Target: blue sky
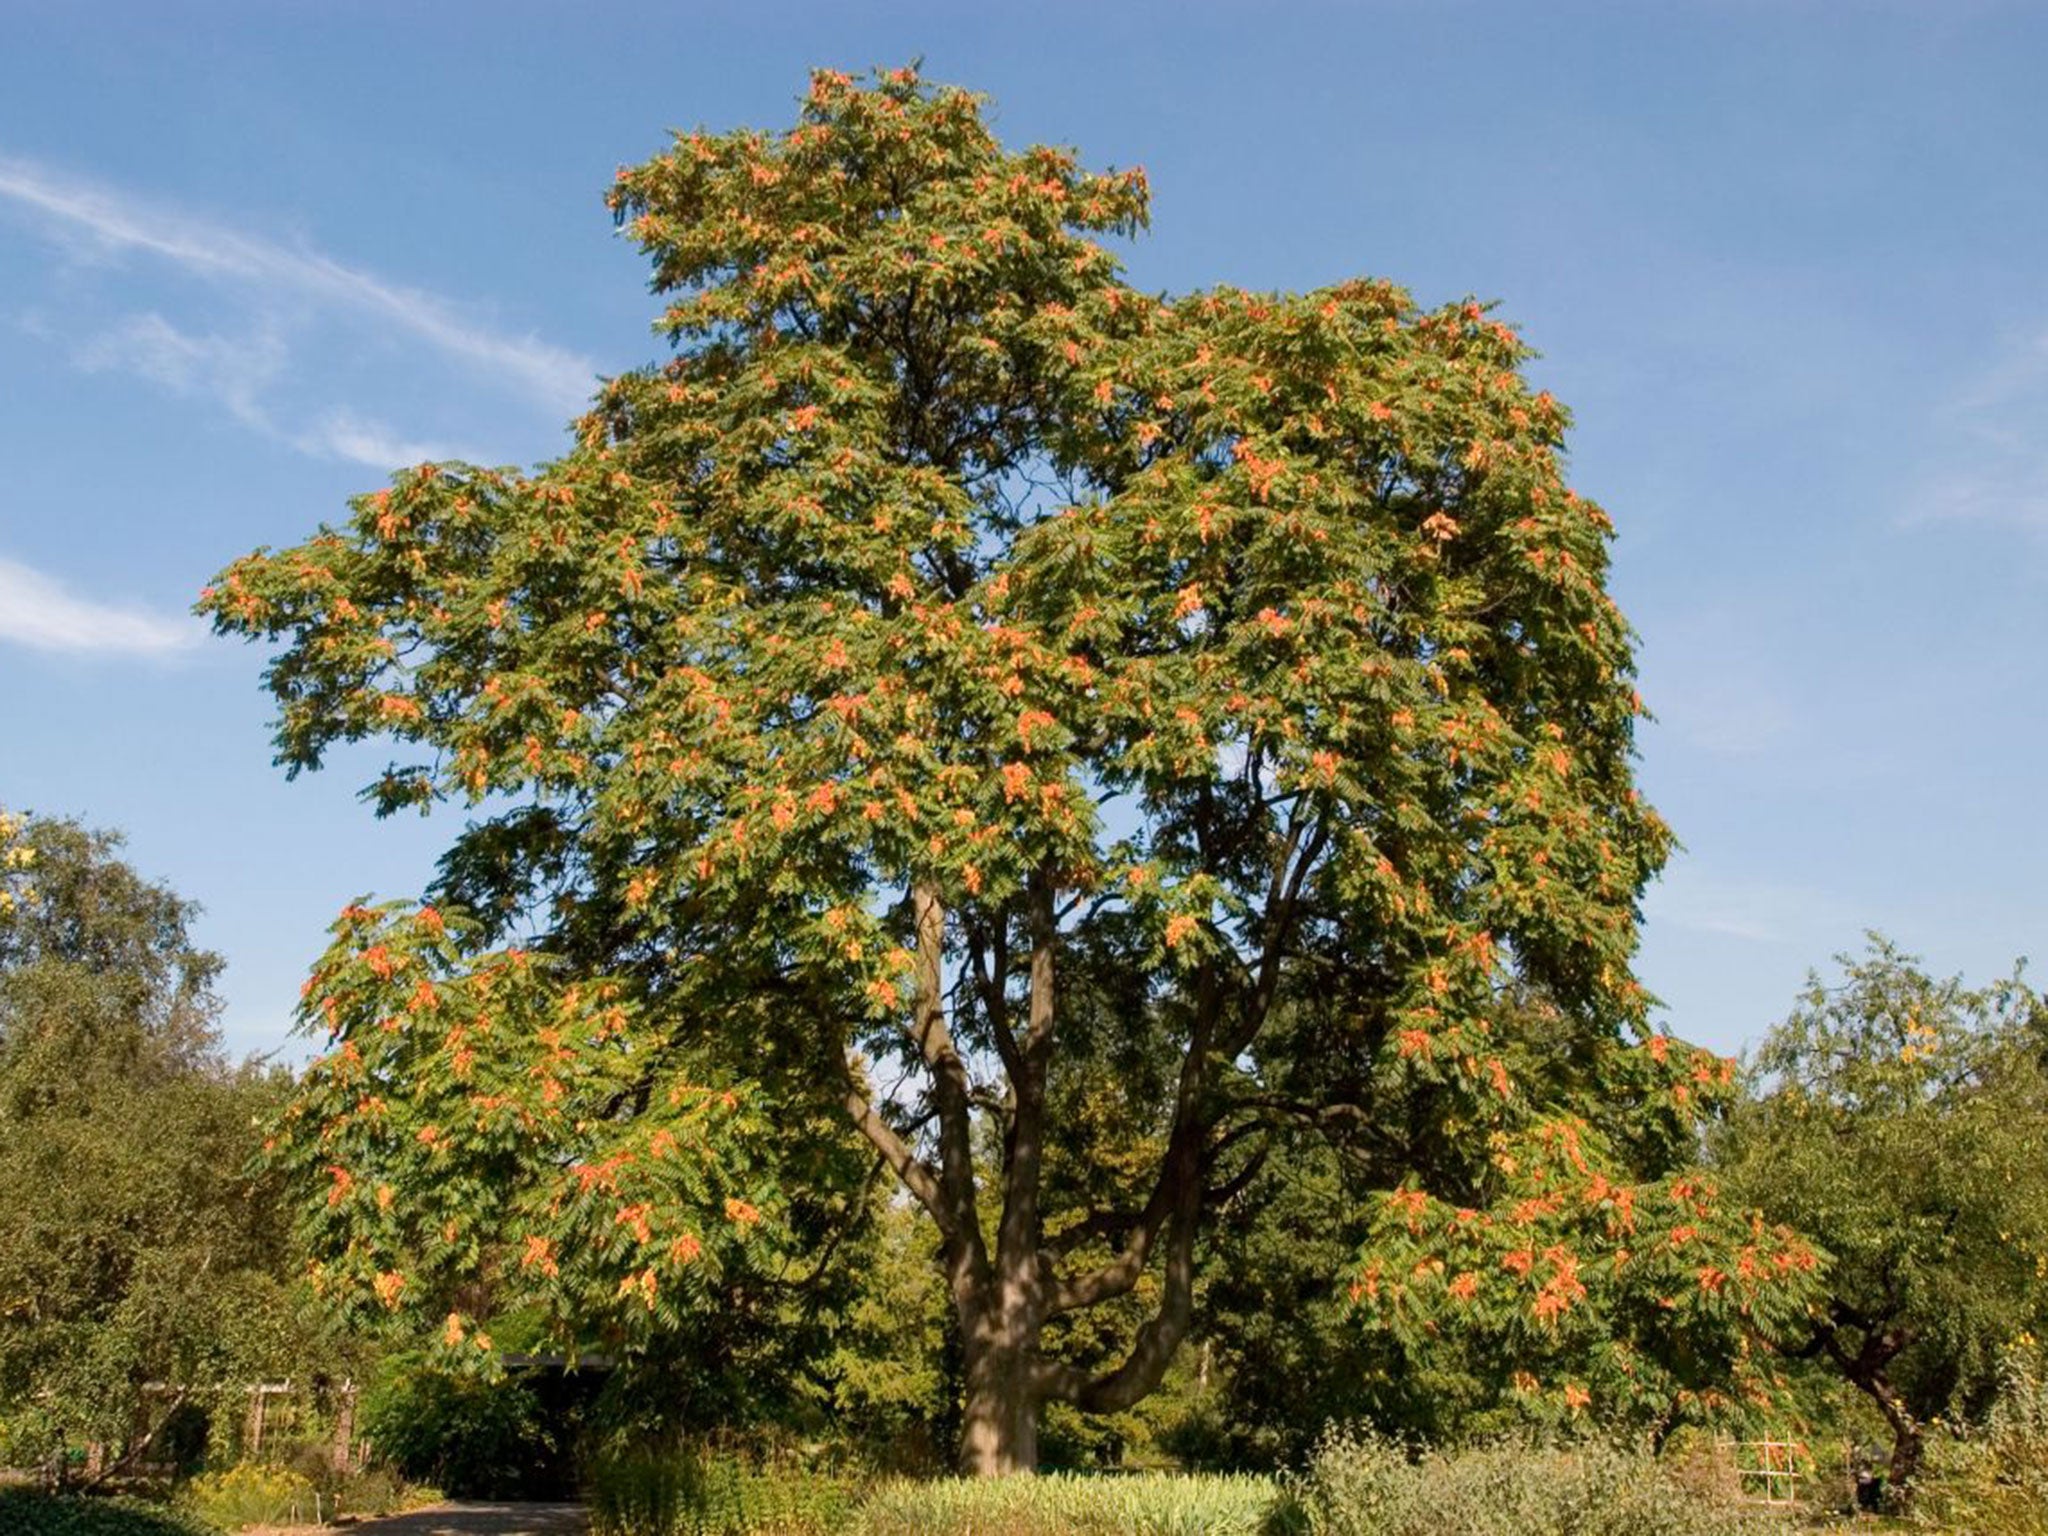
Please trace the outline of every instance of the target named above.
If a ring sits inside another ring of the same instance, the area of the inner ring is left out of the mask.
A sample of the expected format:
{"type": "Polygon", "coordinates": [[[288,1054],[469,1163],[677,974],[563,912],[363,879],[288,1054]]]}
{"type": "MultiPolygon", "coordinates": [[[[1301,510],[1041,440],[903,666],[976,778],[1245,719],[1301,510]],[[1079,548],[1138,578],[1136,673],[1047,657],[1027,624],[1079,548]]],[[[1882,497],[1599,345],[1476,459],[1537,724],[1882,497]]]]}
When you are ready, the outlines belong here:
{"type": "Polygon", "coordinates": [[[1970,3],[1474,4],[682,4],[78,4],[7,0],[0,33],[0,802],[125,829],[135,863],[205,905],[201,936],[228,957],[226,1031],[239,1050],[281,1047],[300,978],[345,899],[416,891],[447,831],[438,820],[375,822],[354,798],[375,753],[289,784],[271,765],[261,652],[210,639],[186,610],[208,575],[252,545],[295,541],[394,466],[432,454],[521,463],[550,456],[594,378],[656,358],[644,273],[599,203],[613,168],[661,148],[668,127],[788,124],[808,70],[925,60],[928,75],[990,92],[1007,139],[1074,143],[1092,164],[1148,167],[1155,223],[1129,260],[1146,287],[1305,287],[1360,273],[1397,279],[1423,299],[1494,298],[1545,354],[1536,374],[1576,411],[1571,478],[1617,518],[1616,594],[1642,635],[1644,786],[1687,845],[1651,896],[1642,971],[1679,1033],[1734,1050],[1782,1015],[1805,971],[1879,926],[1938,968],[1988,979],[2048,934],[2041,793],[2048,750],[2048,117],[2048,7],[1970,3]]]}

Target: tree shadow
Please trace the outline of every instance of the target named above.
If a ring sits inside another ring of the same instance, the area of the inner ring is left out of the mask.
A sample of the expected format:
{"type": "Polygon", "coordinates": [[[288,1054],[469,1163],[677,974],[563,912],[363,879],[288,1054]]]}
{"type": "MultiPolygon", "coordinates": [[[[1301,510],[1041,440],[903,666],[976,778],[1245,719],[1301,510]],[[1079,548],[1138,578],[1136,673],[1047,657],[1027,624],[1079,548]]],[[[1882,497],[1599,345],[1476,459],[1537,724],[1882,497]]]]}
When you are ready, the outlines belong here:
{"type": "Polygon", "coordinates": [[[428,1509],[353,1523],[345,1528],[359,1536],[585,1536],[589,1527],[581,1505],[558,1503],[463,1502],[438,1505],[428,1509]]]}

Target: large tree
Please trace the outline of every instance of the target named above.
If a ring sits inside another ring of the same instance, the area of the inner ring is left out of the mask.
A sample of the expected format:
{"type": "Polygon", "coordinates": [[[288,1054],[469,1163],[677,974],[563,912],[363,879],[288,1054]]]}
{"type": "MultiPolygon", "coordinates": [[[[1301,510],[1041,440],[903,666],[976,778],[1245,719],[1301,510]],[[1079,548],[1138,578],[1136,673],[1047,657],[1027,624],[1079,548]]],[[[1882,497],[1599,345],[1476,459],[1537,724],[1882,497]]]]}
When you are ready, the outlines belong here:
{"type": "Polygon", "coordinates": [[[1893,1435],[1886,1486],[1895,1502],[1907,1500],[1921,1465],[1926,1428],[1938,1416],[1969,1417],[1990,1406],[2004,1352],[2042,1324],[2048,1298],[2048,1010],[2018,975],[1978,988],[1931,977],[1914,958],[1874,935],[1865,957],[1837,957],[1843,973],[1832,985],[1813,975],[1793,1011],[1770,1031],[1753,1064],[1754,1090],[1716,1144],[1724,1174],[1744,1199],[1822,1239],[1833,1254],[1819,1305],[1775,1334],[1785,1352],[1820,1362],[1868,1399],[1893,1435]]]}
{"type": "Polygon", "coordinates": [[[427,463],[355,502],[347,525],[233,564],[202,600],[222,631],[286,642],[269,669],[285,766],[311,769],[335,742],[386,736],[409,749],[369,790],[381,810],[467,803],[428,912],[352,911],[310,988],[308,1017],[336,1039],[282,1145],[321,1181],[329,1274],[401,1308],[430,1295],[459,1341],[472,1305],[533,1285],[629,1338],[784,1240],[791,1153],[826,1096],[932,1221],[964,1351],[963,1462],[979,1472],[1031,1466],[1044,1402],[1116,1411],[1153,1390],[1190,1325],[1201,1232],[1215,1201],[1251,1177],[1278,1126],[1373,1137],[1417,1168],[1445,1141],[1482,1149],[1546,1118],[1507,997],[1539,997],[1557,1023],[1542,1049],[1586,1064],[1632,1039],[1647,1000],[1630,976],[1638,896],[1669,840],[1632,785],[1631,633],[1604,589],[1610,521],[1561,478],[1562,407],[1524,381],[1525,344],[1475,302],[1426,310],[1389,283],[1359,280],[1296,296],[1221,289],[1170,300],[1133,290],[1099,236],[1133,234],[1149,215],[1141,173],[1090,174],[1064,149],[1004,150],[974,97],[895,70],[867,84],[821,72],[788,132],[691,133],[617,179],[611,207],[651,259],[672,356],[604,383],[565,456],[531,473],[427,463]],[[1400,1120],[1376,1120],[1364,1084],[1389,1072],[1411,1086],[1400,1120]],[[1114,1348],[1074,1315],[1099,1306],[1132,1325],[1114,1348]]]}

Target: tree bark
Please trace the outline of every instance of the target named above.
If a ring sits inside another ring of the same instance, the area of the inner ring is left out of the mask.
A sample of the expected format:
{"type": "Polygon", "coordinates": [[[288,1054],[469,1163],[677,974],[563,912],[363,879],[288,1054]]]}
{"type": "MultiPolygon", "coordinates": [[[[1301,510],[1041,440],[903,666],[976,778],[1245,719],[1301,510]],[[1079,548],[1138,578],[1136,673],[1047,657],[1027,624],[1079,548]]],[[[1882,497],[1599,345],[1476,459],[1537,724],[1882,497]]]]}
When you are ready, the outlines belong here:
{"type": "Polygon", "coordinates": [[[1892,1513],[1904,1512],[1910,1505],[1924,1455],[1924,1428],[1880,1373],[1859,1384],[1876,1402],[1893,1432],[1893,1448],[1888,1462],[1883,1502],[1892,1513]]]}
{"type": "MultiPolygon", "coordinates": [[[[1054,1027],[1056,925],[1052,885],[1041,872],[1028,887],[1031,946],[1024,1032],[1004,1050],[1010,1077],[1010,1121],[1005,1142],[1001,1208],[992,1272],[978,1304],[972,1299],[960,1318],[967,1354],[961,1461],[965,1474],[979,1476],[1034,1471],[1037,1465],[1041,1367],[1040,1344],[1046,1311],[1046,1275],[1041,1260],[1041,1206],[1047,1081],[1054,1027]]],[[[1007,1036],[1008,1022],[996,1017],[993,1028],[1007,1036]]]]}
{"type": "Polygon", "coordinates": [[[1041,1400],[1036,1389],[1039,1328],[1021,1312],[992,1304],[963,1327],[965,1361],[960,1463],[963,1475],[979,1477],[1033,1472],[1038,1461],[1038,1430],[1041,1400]]]}
{"type": "Polygon", "coordinates": [[[1834,1325],[1817,1330],[1816,1341],[1843,1371],[1851,1383],[1873,1400],[1893,1433],[1893,1441],[1882,1498],[1887,1511],[1900,1514],[1909,1508],[1924,1455],[1924,1426],[1890,1383],[1885,1367],[1906,1345],[1911,1335],[1900,1329],[1882,1329],[1837,1301],[1835,1316],[1864,1330],[1860,1347],[1852,1355],[1834,1325]]]}
{"type": "Polygon", "coordinates": [[[1148,1199],[1136,1210],[1093,1213],[1076,1230],[1113,1241],[1111,1255],[1090,1272],[1064,1272],[1065,1242],[1046,1243],[1041,1199],[1057,1006],[1058,925],[1054,876],[1041,868],[1026,882],[1024,928],[1030,942],[1022,1002],[1012,1003],[1004,927],[968,933],[969,982],[979,990],[1007,1084],[1000,1174],[975,1166],[973,1116],[978,1099],[950,1029],[943,959],[948,917],[937,890],[920,883],[909,892],[916,947],[908,1039],[928,1072],[936,1142],[924,1157],[871,1100],[858,1074],[849,1070],[846,1103],[855,1123],[940,1227],[943,1266],[962,1353],[960,1471],[972,1477],[1035,1471],[1043,1404],[1061,1400],[1090,1413],[1121,1411],[1156,1389],[1192,1322],[1197,1237],[1213,1161],[1230,1139],[1215,1145],[1210,1067],[1247,1047],[1272,1005],[1281,946],[1302,884],[1322,847],[1320,831],[1293,826],[1274,876],[1274,910],[1250,996],[1235,999],[1211,963],[1201,964],[1195,981],[1196,1007],[1180,1068],[1165,1151],[1148,1199]],[[1041,1340],[1049,1318],[1128,1295],[1153,1263],[1161,1265],[1161,1291],[1152,1316],[1137,1329],[1121,1362],[1092,1372],[1045,1356],[1041,1340]],[[992,1230],[982,1222],[982,1200],[998,1197],[992,1230]]]}

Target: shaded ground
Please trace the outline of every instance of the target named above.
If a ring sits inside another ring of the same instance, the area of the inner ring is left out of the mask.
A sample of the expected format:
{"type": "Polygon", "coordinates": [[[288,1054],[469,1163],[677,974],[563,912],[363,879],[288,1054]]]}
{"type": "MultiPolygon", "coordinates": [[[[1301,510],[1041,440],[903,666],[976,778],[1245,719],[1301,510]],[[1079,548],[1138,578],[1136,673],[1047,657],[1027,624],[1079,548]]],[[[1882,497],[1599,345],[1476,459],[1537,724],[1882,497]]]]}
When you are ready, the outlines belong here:
{"type": "Polygon", "coordinates": [[[362,1521],[343,1528],[355,1536],[584,1536],[588,1528],[581,1505],[556,1503],[550,1504],[464,1502],[443,1504],[395,1516],[362,1521]]]}

